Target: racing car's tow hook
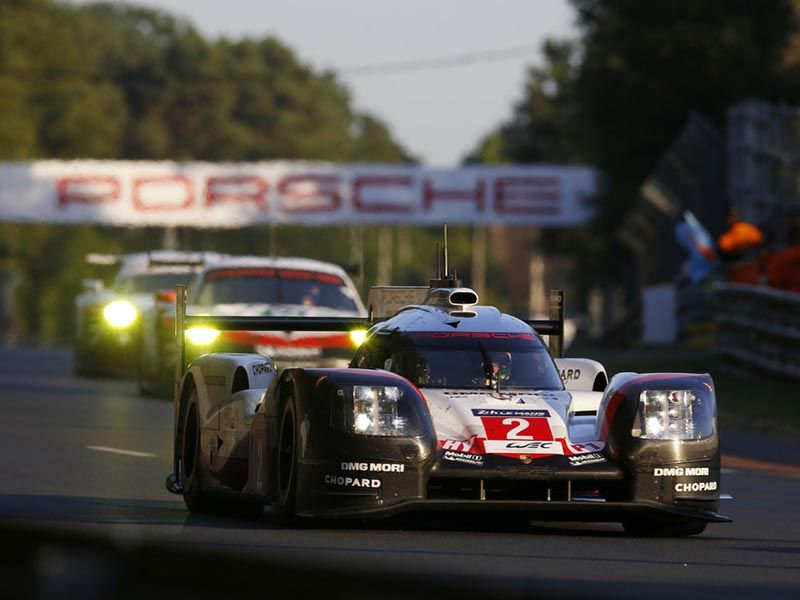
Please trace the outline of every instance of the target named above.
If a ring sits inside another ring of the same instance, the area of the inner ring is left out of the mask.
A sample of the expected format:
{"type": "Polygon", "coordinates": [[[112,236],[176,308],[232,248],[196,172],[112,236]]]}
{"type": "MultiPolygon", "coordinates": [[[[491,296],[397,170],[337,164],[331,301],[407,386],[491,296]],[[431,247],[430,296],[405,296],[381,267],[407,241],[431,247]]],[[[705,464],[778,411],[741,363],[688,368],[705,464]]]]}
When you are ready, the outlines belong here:
{"type": "Polygon", "coordinates": [[[175,473],[171,473],[166,477],[165,486],[168,491],[174,494],[183,495],[183,488],[182,484],[178,478],[175,473]]]}

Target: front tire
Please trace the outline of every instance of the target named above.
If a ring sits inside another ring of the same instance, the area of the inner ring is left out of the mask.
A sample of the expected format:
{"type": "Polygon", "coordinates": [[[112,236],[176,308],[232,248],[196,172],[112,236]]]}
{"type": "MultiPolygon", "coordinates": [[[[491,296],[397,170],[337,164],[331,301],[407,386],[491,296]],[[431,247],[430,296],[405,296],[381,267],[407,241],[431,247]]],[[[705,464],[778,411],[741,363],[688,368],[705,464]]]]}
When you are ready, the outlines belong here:
{"type": "Polygon", "coordinates": [[[275,475],[275,499],[272,510],[274,521],[284,525],[289,525],[295,522],[296,518],[295,512],[296,506],[298,450],[297,436],[296,411],[294,397],[290,395],[285,399],[281,413],[275,475]]]}

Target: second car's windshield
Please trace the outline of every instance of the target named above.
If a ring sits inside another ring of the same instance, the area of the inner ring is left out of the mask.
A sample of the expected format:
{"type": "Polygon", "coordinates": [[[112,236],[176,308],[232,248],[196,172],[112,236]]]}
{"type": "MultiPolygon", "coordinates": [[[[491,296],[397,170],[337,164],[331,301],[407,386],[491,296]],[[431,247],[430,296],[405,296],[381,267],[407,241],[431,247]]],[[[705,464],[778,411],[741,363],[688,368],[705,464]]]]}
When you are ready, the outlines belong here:
{"type": "Polygon", "coordinates": [[[152,293],[159,290],[172,290],[178,285],[186,285],[193,275],[192,271],[182,272],[142,273],[122,278],[115,283],[114,289],[121,294],[135,294],[152,293]]]}
{"type": "Polygon", "coordinates": [[[309,307],[322,307],[341,310],[356,311],[357,307],[350,291],[341,278],[335,275],[310,271],[290,269],[256,268],[223,268],[210,271],[205,278],[196,296],[195,303],[202,306],[218,304],[253,303],[302,305],[309,307]]]}
{"type": "Polygon", "coordinates": [[[547,350],[533,334],[509,334],[504,338],[481,337],[477,334],[443,338],[438,334],[412,335],[414,346],[397,346],[383,367],[396,372],[421,387],[436,388],[482,388],[491,387],[530,388],[550,390],[562,390],[563,385],[552,359],[547,350]]]}

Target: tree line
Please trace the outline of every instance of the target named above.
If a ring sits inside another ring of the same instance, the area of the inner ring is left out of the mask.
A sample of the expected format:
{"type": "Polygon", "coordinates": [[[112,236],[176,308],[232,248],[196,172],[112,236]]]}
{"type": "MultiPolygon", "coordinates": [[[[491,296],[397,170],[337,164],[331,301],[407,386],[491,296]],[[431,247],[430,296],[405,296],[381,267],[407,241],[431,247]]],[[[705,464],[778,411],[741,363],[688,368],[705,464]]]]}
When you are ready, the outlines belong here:
{"type": "MultiPolygon", "coordinates": [[[[207,160],[318,159],[336,161],[415,162],[380,119],[353,108],[348,92],[333,72],[315,72],[277,38],[207,39],[185,21],[158,10],[113,4],[72,5],[54,0],[5,0],[0,3],[0,161],[58,158],[207,160]]],[[[741,99],[756,98],[800,105],[800,0],[675,2],[670,0],[570,0],[579,30],[575,39],[550,39],[544,44],[542,61],[530,67],[524,91],[503,124],[477,142],[465,161],[487,163],[559,162],[593,164],[604,173],[604,192],[595,200],[598,219],[586,232],[545,231],[544,244],[549,251],[574,254],[584,281],[614,275],[608,256],[616,227],[636,198],[639,186],[692,111],[700,111],[724,130],[725,109],[741,99]]],[[[20,333],[45,338],[67,338],[72,330],[72,301],[83,277],[95,275],[81,260],[87,251],[131,252],[160,246],[163,230],[0,224],[0,270],[15,280],[16,327],[20,333]]],[[[351,259],[346,228],[286,229],[249,228],[234,232],[180,231],[181,244],[187,248],[262,253],[301,254],[348,263],[351,259]]],[[[404,247],[397,249],[396,283],[421,281],[429,277],[434,231],[403,232],[404,247]],[[408,243],[420,252],[409,255],[408,243]]],[[[374,279],[378,229],[364,227],[365,283],[374,279]]],[[[489,253],[490,286],[500,298],[510,277],[489,253]]],[[[470,263],[469,231],[455,242],[453,261],[467,271],[470,263]]]]}
{"type": "MultiPolygon", "coordinates": [[[[276,38],[207,39],[186,22],[158,10],[106,3],[78,6],[47,0],[4,0],[0,5],[0,161],[64,158],[238,161],[285,159],[404,163],[416,161],[394,138],[384,122],[372,115],[354,109],[348,91],[331,72],[318,72],[298,59],[292,50],[276,38]]],[[[99,274],[82,261],[88,251],[129,252],[160,247],[164,233],[159,228],[128,230],[101,227],[0,224],[0,256],[7,286],[12,283],[17,333],[47,339],[67,339],[73,331],[72,299],[80,290],[80,279],[99,274]]],[[[236,232],[181,232],[181,242],[193,247],[267,254],[270,236],[265,228],[249,228],[236,232]]],[[[280,254],[306,253],[347,263],[349,246],[340,243],[341,231],[328,228],[305,235],[281,235],[280,254]]]]}
{"type": "Polygon", "coordinates": [[[796,0],[771,0],[763,3],[744,0],[708,0],[701,2],[678,2],[671,0],[571,0],[579,35],[569,39],[551,39],[544,43],[541,64],[530,67],[523,93],[502,125],[487,134],[466,157],[466,162],[499,163],[557,162],[594,164],[603,174],[604,190],[595,200],[597,219],[589,230],[565,236],[559,231],[547,231],[543,242],[549,251],[571,253],[579,263],[583,282],[616,276],[614,261],[609,259],[617,227],[637,198],[639,187],[694,111],[706,117],[724,133],[726,110],[740,100],[757,99],[792,105],[800,105],[800,2],[796,0]]]}

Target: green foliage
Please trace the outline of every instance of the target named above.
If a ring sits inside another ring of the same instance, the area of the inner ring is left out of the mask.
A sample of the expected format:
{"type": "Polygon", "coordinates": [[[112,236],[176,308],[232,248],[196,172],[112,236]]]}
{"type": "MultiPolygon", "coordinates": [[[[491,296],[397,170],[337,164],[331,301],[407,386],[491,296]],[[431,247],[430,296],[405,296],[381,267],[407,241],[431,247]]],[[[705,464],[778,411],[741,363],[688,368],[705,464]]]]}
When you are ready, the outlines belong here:
{"type": "MultiPolygon", "coordinates": [[[[276,38],[229,40],[204,38],[188,24],[157,10],[109,3],[77,6],[51,0],[3,0],[0,4],[0,161],[55,158],[207,160],[218,161],[289,159],[348,161],[409,162],[413,160],[379,119],[353,110],[347,90],[330,73],[317,73],[300,61],[291,50],[276,38]]],[[[132,252],[161,246],[163,232],[157,229],[125,230],[76,226],[62,227],[0,224],[1,270],[16,276],[16,326],[20,334],[48,339],[68,337],[72,333],[73,297],[80,291],[80,279],[99,275],[82,262],[86,251],[132,252]]],[[[268,254],[270,236],[262,227],[235,232],[180,232],[186,248],[268,254]]],[[[347,262],[347,249],[337,238],[337,227],[282,236],[280,254],[303,254],[347,262]],[[335,247],[344,248],[342,257],[331,251],[335,247]]]]}
{"type": "Polygon", "coordinates": [[[576,11],[581,37],[574,41],[550,40],[543,46],[544,64],[530,69],[522,99],[515,106],[508,122],[486,136],[468,158],[468,162],[499,163],[578,162],[597,166],[604,176],[603,192],[595,199],[596,221],[590,230],[568,235],[549,229],[542,238],[546,251],[570,253],[579,264],[579,271],[585,283],[617,276],[614,258],[610,258],[617,226],[636,200],[642,182],[683,126],[692,110],[702,113],[724,130],[726,109],[740,100],[754,98],[800,104],[800,1],[753,2],[746,0],[711,0],[703,2],[676,2],[672,0],[570,0],[576,11]]]}
{"type": "Polygon", "coordinates": [[[691,110],[702,113],[724,128],[725,110],[738,101],[748,98],[774,100],[783,98],[785,85],[777,73],[792,27],[792,6],[789,0],[753,3],[746,0],[717,0],[689,3],[664,0],[644,3],[633,0],[571,0],[577,10],[583,35],[583,58],[576,79],[577,112],[588,159],[609,174],[609,189],[603,200],[602,221],[606,227],[612,228],[628,209],[642,181],[685,122],[691,110]]]}

